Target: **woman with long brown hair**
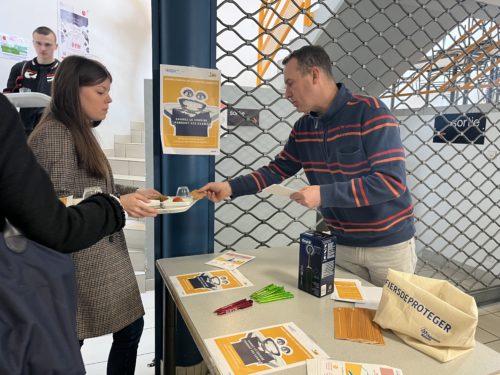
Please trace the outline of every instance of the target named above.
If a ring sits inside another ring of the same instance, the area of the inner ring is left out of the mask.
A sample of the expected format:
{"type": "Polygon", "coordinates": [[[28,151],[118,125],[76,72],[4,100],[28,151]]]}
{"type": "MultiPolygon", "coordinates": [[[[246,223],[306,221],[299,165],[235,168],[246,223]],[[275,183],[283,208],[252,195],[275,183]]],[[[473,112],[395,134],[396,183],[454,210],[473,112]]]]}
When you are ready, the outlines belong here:
{"type": "MultiPolygon", "coordinates": [[[[115,185],[111,168],[94,134],[92,129],[105,119],[111,102],[110,91],[112,76],[100,62],[79,56],[69,56],[60,64],[52,85],[52,102],[28,141],[39,162],[49,174],[59,196],[82,196],[85,187],[99,186],[103,192],[116,195],[129,215],[136,217],[149,217],[157,215],[157,211],[147,206],[149,199],[160,194],[152,189],[139,189],[115,185]]],[[[113,333],[113,342],[108,360],[108,374],[134,374],[138,343],[142,334],[144,309],[123,233],[121,230],[73,256],[77,278],[78,292],[77,330],[81,345],[84,339],[113,333]]]]}

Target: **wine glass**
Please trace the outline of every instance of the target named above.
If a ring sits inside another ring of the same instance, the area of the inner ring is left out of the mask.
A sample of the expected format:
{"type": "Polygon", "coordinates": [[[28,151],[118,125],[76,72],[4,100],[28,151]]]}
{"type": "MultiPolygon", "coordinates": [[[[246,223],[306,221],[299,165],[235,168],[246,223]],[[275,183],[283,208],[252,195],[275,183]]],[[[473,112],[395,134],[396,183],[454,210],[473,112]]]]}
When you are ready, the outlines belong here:
{"type": "Polygon", "coordinates": [[[176,196],[180,197],[183,199],[188,199],[191,197],[190,194],[189,188],[186,186],[179,186],[177,189],[176,196]]]}

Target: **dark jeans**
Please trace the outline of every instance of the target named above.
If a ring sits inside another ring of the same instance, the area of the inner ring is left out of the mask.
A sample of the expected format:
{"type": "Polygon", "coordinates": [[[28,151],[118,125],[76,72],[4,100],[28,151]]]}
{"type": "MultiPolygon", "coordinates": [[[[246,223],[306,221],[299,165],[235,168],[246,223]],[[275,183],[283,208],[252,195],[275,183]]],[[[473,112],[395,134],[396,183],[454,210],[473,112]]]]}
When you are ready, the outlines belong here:
{"type": "MultiPolygon", "coordinates": [[[[134,375],[135,371],[138,345],[143,331],[144,321],[142,317],[121,330],[117,332],[113,333],[113,343],[109,354],[107,366],[107,375],[134,375]]],[[[83,340],[81,340],[79,345],[83,346],[83,340]]]]}

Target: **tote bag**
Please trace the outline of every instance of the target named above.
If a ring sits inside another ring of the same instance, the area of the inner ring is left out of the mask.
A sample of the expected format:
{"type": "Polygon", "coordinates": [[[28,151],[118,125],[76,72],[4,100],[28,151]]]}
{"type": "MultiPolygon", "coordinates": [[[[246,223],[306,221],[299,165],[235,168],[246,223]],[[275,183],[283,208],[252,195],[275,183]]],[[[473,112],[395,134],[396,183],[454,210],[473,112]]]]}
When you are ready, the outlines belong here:
{"type": "Polygon", "coordinates": [[[475,344],[475,334],[478,318],[478,312],[474,298],[466,294],[446,281],[429,278],[396,271],[389,269],[387,279],[383,288],[382,297],[374,321],[383,328],[390,329],[409,345],[421,351],[442,362],[451,360],[472,350],[475,344]]]}
{"type": "Polygon", "coordinates": [[[0,374],[19,375],[79,375],[85,373],[76,331],[76,284],[72,260],[70,256],[55,251],[28,240],[8,224],[0,234],[0,374]]]}

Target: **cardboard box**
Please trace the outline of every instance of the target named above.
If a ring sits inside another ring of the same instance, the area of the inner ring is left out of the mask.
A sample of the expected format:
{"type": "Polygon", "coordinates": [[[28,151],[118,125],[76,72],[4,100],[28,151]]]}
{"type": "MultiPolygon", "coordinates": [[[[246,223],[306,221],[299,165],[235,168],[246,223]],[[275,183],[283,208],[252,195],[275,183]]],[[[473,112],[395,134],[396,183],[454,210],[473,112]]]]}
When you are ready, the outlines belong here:
{"type": "Polygon", "coordinates": [[[336,237],[332,235],[317,231],[308,231],[300,235],[299,273],[298,278],[298,288],[318,297],[321,297],[332,293],[334,288],[335,259],[336,251],[336,237]]]}

